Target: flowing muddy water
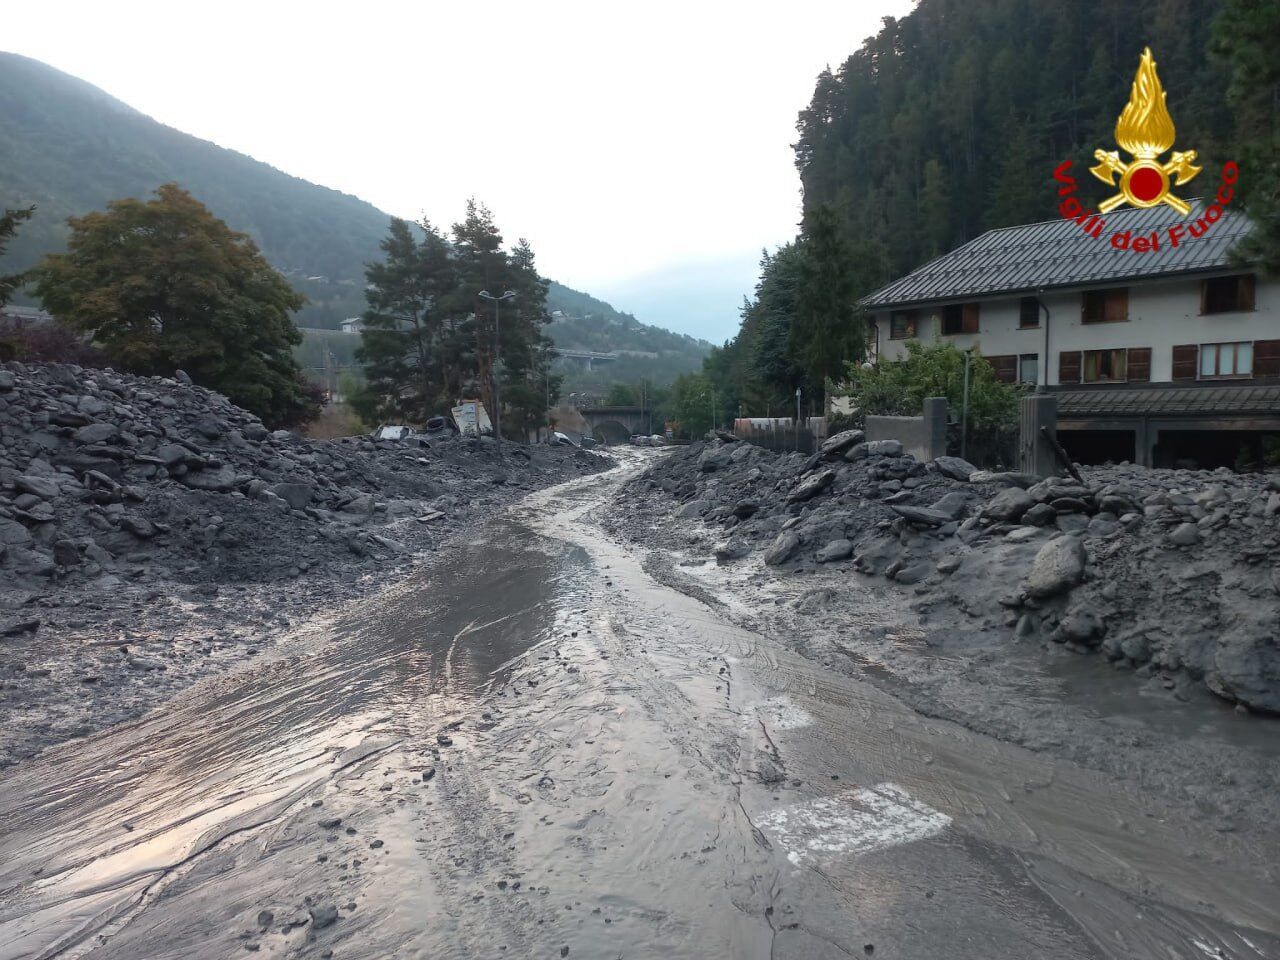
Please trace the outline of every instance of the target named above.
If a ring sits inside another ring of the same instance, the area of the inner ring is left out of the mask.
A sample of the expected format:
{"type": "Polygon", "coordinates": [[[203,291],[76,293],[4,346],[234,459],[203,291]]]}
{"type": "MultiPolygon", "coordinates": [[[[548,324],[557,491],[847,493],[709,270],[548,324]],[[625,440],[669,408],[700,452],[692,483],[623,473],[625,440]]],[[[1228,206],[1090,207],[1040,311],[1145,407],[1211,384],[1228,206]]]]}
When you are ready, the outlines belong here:
{"type": "Polygon", "coordinates": [[[1259,958],[1280,956],[1280,897],[1255,868],[1277,851],[1241,851],[1102,777],[913,713],[887,694],[797,657],[644,574],[639,557],[601,535],[591,516],[616,490],[627,468],[541,492],[402,584],[315,622],[269,660],[197,687],[140,721],[57,749],[2,775],[0,796],[0,957],[636,957],[1259,958]]]}

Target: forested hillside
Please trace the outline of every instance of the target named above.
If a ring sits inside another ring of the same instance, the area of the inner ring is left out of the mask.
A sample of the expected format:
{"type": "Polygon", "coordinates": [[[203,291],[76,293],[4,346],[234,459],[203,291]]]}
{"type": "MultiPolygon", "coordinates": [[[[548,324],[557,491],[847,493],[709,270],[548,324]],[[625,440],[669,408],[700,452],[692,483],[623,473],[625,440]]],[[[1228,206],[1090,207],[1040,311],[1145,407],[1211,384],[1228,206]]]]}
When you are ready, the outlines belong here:
{"type": "Polygon", "coordinates": [[[835,71],[821,74],[810,106],[799,116],[796,158],[807,209],[831,203],[853,236],[865,238],[882,251],[885,271],[895,276],[989,228],[1055,217],[1051,169],[1071,157],[1079,170],[1097,146],[1114,150],[1114,128],[1144,46],[1152,47],[1176,127],[1179,149],[1195,149],[1206,164],[1203,189],[1224,159],[1233,119],[1225,101],[1229,76],[1207,49],[1211,23],[1224,5],[1220,0],[1099,0],[1050,4],[1026,0],[922,0],[908,16],[890,19],[835,71]]]}
{"type": "MultiPolygon", "coordinates": [[[[147,198],[161,183],[177,182],[234,229],[251,235],[266,256],[309,301],[297,318],[303,327],[335,328],[344,319],[366,311],[364,265],[380,258],[379,244],[387,234],[390,216],[361,199],[302,180],[255,160],[159,123],[88,83],[32,59],[0,51],[0,208],[37,207],[36,215],[22,227],[6,253],[5,266],[9,272],[30,268],[46,253],[63,249],[67,235],[66,218],[104,209],[109,201],[129,197],[147,198]]],[[[552,283],[547,308],[585,319],[552,327],[552,337],[570,337],[563,345],[601,350],[666,350],[677,362],[662,370],[666,380],[699,363],[708,345],[641,323],[589,295],[552,283]]]]}
{"type": "Polygon", "coordinates": [[[1176,148],[1196,151],[1205,172],[1180,192],[1189,198],[1214,189],[1223,161],[1238,161],[1242,173],[1236,200],[1257,224],[1248,254],[1273,271],[1280,270],[1280,5],[1276,0],[1099,0],[1050,4],[1027,0],[921,0],[910,14],[885,24],[840,66],[819,76],[811,104],[800,113],[795,151],[804,197],[804,220],[797,240],[764,255],[755,295],[745,304],[738,336],[708,358],[703,375],[729,405],[750,412],[782,408],[798,386],[810,397],[822,395],[824,378],[862,358],[866,336],[859,315],[834,326],[830,291],[841,285],[848,303],[990,228],[1057,217],[1053,169],[1070,158],[1079,177],[1094,163],[1094,149],[1116,149],[1114,129],[1145,46],[1151,46],[1177,132],[1176,148]]]}

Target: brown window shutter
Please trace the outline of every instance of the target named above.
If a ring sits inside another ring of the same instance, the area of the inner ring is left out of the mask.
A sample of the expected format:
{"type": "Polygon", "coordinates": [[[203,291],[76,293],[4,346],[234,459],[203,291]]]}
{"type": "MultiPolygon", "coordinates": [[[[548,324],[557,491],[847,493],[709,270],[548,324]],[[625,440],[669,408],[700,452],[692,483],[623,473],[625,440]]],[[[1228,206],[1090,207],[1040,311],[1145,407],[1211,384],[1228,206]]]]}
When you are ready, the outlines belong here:
{"type": "Polygon", "coordinates": [[[995,355],[984,358],[993,368],[997,381],[1004,383],[1017,383],[1017,355],[995,355]]]}
{"type": "Polygon", "coordinates": [[[1280,377],[1280,340],[1259,340],[1254,342],[1254,377],[1280,377]]]}
{"type": "Polygon", "coordinates": [[[1058,379],[1060,384],[1074,384],[1080,382],[1081,364],[1081,351],[1064,351],[1059,353],[1059,375],[1058,379]]]}
{"type": "Polygon", "coordinates": [[[979,322],[980,306],[976,303],[963,304],[962,327],[962,332],[968,334],[975,334],[979,332],[979,322]]]}
{"type": "Polygon", "coordinates": [[[1172,347],[1172,379],[1176,381],[1183,380],[1195,380],[1197,376],[1197,371],[1199,351],[1198,344],[1176,345],[1172,347]]]}
{"type": "Polygon", "coordinates": [[[1238,306],[1239,311],[1253,311],[1256,305],[1255,294],[1255,278],[1253,274],[1246,274],[1239,277],[1238,306]]]}
{"type": "Polygon", "coordinates": [[[1150,382],[1151,348],[1129,348],[1127,358],[1127,380],[1131,381],[1150,382]]]}
{"type": "Polygon", "coordinates": [[[1109,322],[1120,322],[1128,319],[1128,288],[1107,291],[1105,302],[1105,320],[1109,322]]]}

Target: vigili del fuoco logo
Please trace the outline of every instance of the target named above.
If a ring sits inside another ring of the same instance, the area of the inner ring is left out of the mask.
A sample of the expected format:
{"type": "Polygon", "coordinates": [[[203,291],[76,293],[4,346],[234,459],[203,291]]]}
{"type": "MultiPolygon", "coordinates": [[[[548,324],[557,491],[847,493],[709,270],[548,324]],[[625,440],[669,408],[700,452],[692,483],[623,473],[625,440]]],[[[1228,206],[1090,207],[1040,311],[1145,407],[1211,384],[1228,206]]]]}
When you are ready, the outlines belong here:
{"type": "MultiPolygon", "coordinates": [[[[1116,143],[1133,158],[1125,162],[1117,150],[1094,150],[1097,165],[1089,168],[1093,176],[1119,191],[1100,202],[1096,211],[1090,209],[1075,196],[1079,187],[1070,172],[1072,160],[1065,160],[1054,170],[1054,180],[1058,183],[1059,213],[1064,219],[1077,223],[1089,237],[1102,238],[1105,228],[1104,215],[1126,204],[1138,208],[1150,208],[1165,204],[1185,217],[1191,213],[1191,206],[1172,191],[1194,179],[1203,168],[1195,165],[1196,150],[1173,151],[1166,162],[1158,159],[1175,144],[1175,128],[1150,48],[1145,48],[1127,102],[1114,127],[1116,143]]],[[[1220,219],[1226,205],[1232,201],[1239,171],[1236,162],[1230,161],[1223,165],[1220,184],[1214,197],[1194,220],[1183,221],[1135,238],[1129,229],[1110,234],[1111,246],[1139,253],[1159,251],[1163,244],[1176,248],[1183,239],[1201,237],[1220,219]]]]}

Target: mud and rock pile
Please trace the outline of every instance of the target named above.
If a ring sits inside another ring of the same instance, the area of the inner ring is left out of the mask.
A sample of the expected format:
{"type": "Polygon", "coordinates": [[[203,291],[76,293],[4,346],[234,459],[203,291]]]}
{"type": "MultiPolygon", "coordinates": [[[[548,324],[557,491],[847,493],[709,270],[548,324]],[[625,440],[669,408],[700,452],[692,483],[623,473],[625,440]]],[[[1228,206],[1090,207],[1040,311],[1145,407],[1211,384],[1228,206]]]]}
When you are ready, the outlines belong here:
{"type": "Polygon", "coordinates": [[[1087,468],[1083,484],[1064,478],[980,471],[957,457],[918,463],[896,440],[865,442],[859,430],[830,437],[815,455],[783,454],[722,438],[676,450],[632,482],[632,494],[662,490],[677,501],[678,517],[721,529],[715,559],[729,564],[759,553],[765,565],[787,570],[836,563],[901,585],[904,600],[923,615],[955,621],[958,629],[1000,629],[1016,640],[1044,639],[1080,652],[1097,651],[1144,676],[1176,676],[1250,708],[1280,712],[1280,476],[1120,467],[1087,468]]]}
{"type": "Polygon", "coordinates": [[[7,588],[47,589],[49,584],[114,576],[124,581],[164,577],[187,583],[261,582],[300,577],[321,568],[358,570],[405,551],[405,545],[379,529],[390,521],[421,517],[433,529],[446,527],[485,505],[498,487],[532,488],[600,469],[606,461],[583,451],[508,445],[505,461],[498,461],[491,442],[448,436],[410,443],[372,442],[363,438],[313,442],[286,431],[269,431],[258,419],[219,395],[180,379],[138,377],[71,366],[8,364],[0,368],[0,576],[7,588]]]}

